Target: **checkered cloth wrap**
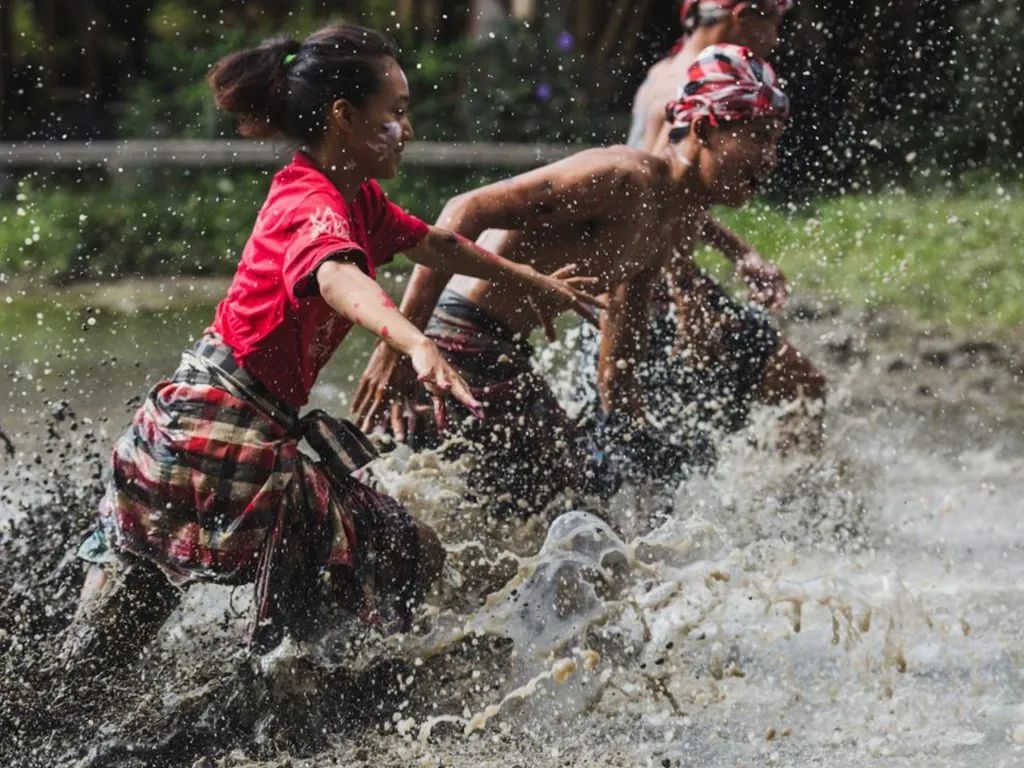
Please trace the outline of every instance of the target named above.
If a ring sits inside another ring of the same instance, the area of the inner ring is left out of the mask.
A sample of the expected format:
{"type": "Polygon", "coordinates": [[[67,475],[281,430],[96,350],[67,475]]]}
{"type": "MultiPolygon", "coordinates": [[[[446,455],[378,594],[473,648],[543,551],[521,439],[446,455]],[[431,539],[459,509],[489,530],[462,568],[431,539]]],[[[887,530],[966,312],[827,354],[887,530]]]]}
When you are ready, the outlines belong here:
{"type": "Polygon", "coordinates": [[[684,0],[680,9],[680,21],[684,30],[684,39],[691,34],[700,24],[714,24],[727,16],[737,7],[749,6],[764,13],[785,13],[791,10],[794,4],[794,0],[684,0]]]}
{"type": "Polygon", "coordinates": [[[415,592],[420,555],[416,523],[398,503],[373,491],[349,475],[375,457],[377,453],[357,427],[316,410],[299,420],[295,410],[277,400],[235,362],[230,348],[214,335],[207,335],[186,352],[173,377],[154,386],[114,450],[111,476],[100,509],[100,521],[115,549],[153,561],[178,583],[201,579],[237,584],[255,580],[257,612],[251,639],[256,645],[274,645],[267,635],[298,628],[316,608],[309,601],[333,583],[334,596],[373,625],[405,626],[420,595],[415,592]],[[320,457],[318,462],[298,450],[303,436],[320,457]]]}
{"type": "Polygon", "coordinates": [[[787,118],[789,111],[789,99],[779,87],[775,70],[746,47],[733,45],[716,45],[704,49],[688,70],[686,83],[681,90],[680,97],[666,106],[666,119],[672,126],[670,140],[677,141],[685,137],[693,121],[706,115],[715,126],[723,122],[750,120],[763,117],[787,118]]]}

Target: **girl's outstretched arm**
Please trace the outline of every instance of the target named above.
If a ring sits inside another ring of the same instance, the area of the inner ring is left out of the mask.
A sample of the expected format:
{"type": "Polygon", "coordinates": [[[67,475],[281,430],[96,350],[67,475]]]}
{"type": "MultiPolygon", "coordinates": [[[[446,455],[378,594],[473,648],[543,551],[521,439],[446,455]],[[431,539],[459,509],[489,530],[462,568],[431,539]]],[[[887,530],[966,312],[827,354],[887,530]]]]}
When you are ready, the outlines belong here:
{"type": "Polygon", "coordinates": [[[424,386],[434,401],[435,414],[439,427],[443,429],[445,420],[445,396],[449,394],[464,405],[479,418],[483,415],[482,406],[472,395],[464,380],[445,360],[432,342],[400,313],[390,296],[355,264],[350,262],[330,260],[320,266],[316,274],[321,296],[328,305],[342,316],[374,334],[395,351],[408,356],[418,379],[424,386]]]}

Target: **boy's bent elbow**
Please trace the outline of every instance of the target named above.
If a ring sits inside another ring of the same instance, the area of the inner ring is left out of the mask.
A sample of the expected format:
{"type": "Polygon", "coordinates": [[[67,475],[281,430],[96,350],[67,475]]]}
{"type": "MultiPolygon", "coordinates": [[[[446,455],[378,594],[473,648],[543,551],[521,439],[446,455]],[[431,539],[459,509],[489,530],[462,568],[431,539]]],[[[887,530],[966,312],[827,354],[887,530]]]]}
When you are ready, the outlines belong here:
{"type": "Polygon", "coordinates": [[[457,231],[461,231],[468,222],[472,198],[472,193],[462,193],[451,198],[446,204],[437,220],[438,227],[457,231]]]}

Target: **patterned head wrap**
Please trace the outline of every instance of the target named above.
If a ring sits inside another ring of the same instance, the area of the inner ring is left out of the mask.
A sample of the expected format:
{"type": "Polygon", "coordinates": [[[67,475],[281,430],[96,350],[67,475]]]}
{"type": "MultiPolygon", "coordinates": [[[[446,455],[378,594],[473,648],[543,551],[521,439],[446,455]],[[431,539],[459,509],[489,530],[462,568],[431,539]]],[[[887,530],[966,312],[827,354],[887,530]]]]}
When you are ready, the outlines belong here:
{"type": "Polygon", "coordinates": [[[794,6],[794,0],[683,0],[680,12],[680,20],[684,30],[684,37],[689,36],[702,21],[714,23],[724,18],[731,13],[733,9],[739,6],[749,6],[764,13],[786,13],[794,6]]]}
{"type": "Polygon", "coordinates": [[[706,115],[714,126],[724,122],[749,120],[761,117],[773,117],[784,119],[789,115],[789,99],[779,87],[774,69],[744,46],[724,44],[709,47],[702,51],[687,72],[687,83],[681,88],[680,97],[666,106],[666,120],[673,126],[668,137],[674,142],[685,138],[693,121],[706,115]]]}

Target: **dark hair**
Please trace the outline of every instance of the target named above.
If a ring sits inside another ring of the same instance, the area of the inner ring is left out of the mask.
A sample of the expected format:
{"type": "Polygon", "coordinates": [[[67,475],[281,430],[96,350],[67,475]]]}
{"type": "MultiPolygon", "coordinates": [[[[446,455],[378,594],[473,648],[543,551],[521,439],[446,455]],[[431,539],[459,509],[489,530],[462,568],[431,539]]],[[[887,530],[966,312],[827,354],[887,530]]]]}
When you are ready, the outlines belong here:
{"type": "Polygon", "coordinates": [[[282,37],[271,38],[254,47],[231,54],[219,60],[207,76],[219,109],[239,116],[239,131],[245,136],[267,138],[281,136],[299,141],[315,143],[322,135],[325,127],[325,107],[336,99],[346,99],[359,106],[380,87],[383,71],[380,60],[390,57],[397,59],[397,47],[379,32],[356,26],[335,26],[320,30],[301,43],[293,39],[282,37]]]}

